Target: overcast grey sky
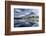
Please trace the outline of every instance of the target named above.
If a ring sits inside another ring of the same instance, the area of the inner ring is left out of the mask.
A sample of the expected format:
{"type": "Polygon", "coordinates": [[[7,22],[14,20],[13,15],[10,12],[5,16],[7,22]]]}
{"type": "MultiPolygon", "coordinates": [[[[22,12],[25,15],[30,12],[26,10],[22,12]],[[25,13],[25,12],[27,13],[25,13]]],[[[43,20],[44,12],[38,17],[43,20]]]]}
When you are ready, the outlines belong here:
{"type": "Polygon", "coordinates": [[[14,16],[17,17],[22,17],[27,15],[33,12],[35,14],[30,14],[33,15],[37,15],[38,17],[39,13],[39,9],[26,9],[18,8],[14,8],[14,16]]]}

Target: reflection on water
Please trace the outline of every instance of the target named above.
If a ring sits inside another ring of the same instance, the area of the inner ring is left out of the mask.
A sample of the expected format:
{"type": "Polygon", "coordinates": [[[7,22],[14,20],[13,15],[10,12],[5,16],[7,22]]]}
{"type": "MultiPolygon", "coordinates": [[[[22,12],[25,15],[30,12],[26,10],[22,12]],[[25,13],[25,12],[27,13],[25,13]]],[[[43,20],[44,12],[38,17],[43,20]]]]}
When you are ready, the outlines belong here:
{"type": "Polygon", "coordinates": [[[29,22],[25,20],[15,20],[14,23],[15,21],[14,26],[15,27],[34,27],[32,26],[37,27],[38,25],[38,21],[37,23],[35,22],[29,22]]]}

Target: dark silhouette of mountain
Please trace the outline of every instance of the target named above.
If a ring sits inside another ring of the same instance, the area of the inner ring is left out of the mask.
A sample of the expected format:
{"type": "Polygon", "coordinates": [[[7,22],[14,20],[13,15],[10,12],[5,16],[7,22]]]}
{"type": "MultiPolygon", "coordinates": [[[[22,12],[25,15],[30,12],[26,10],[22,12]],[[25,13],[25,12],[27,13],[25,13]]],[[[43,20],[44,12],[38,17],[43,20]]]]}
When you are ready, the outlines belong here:
{"type": "Polygon", "coordinates": [[[38,16],[33,12],[30,13],[30,14],[20,17],[13,17],[16,18],[27,18],[33,16],[38,16]]]}
{"type": "Polygon", "coordinates": [[[37,15],[33,12],[29,13],[32,15],[37,15]]]}

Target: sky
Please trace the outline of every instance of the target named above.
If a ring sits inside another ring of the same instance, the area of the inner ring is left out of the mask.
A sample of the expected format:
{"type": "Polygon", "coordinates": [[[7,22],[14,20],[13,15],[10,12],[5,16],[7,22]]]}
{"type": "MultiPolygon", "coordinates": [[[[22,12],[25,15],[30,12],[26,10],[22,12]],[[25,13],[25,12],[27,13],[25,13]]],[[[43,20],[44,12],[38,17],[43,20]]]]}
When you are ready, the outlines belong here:
{"type": "Polygon", "coordinates": [[[28,9],[18,8],[14,8],[14,16],[17,17],[22,17],[30,14],[32,15],[38,15],[39,13],[39,9],[28,9]],[[32,12],[35,14],[31,14],[32,12]]]}

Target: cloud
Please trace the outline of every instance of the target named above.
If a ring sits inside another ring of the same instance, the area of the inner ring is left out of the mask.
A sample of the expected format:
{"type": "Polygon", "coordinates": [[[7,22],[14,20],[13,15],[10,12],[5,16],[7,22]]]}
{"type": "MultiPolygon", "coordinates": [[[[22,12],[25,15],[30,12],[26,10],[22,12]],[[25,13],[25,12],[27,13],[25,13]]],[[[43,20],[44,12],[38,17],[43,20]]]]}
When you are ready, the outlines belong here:
{"type": "Polygon", "coordinates": [[[16,17],[22,17],[28,15],[33,12],[34,13],[36,14],[34,15],[38,15],[39,14],[38,9],[25,9],[17,8],[15,9],[14,10],[15,14],[13,15],[16,17]]]}

